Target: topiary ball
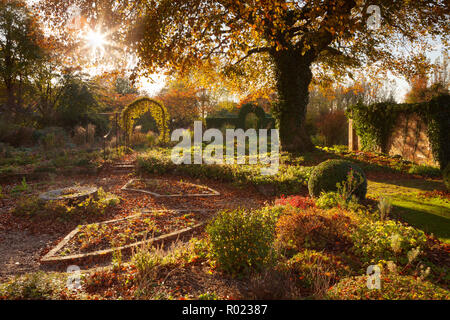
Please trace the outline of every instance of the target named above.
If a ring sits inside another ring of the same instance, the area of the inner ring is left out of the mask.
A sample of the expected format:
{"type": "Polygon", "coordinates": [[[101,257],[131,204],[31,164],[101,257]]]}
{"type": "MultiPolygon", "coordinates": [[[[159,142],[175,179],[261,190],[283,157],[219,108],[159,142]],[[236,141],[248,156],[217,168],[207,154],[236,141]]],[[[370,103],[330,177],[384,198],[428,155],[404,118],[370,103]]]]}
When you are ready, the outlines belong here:
{"type": "Polygon", "coordinates": [[[448,191],[450,191],[450,162],[446,167],[443,172],[443,177],[444,183],[448,191]]]}
{"type": "Polygon", "coordinates": [[[308,185],[309,191],[311,197],[319,197],[322,192],[337,192],[337,184],[347,181],[348,175],[351,170],[355,173],[361,175],[363,181],[356,189],[353,194],[361,200],[365,198],[367,191],[367,179],[362,169],[357,165],[349,161],[341,160],[328,160],[315,167],[311,174],[308,185]]]}

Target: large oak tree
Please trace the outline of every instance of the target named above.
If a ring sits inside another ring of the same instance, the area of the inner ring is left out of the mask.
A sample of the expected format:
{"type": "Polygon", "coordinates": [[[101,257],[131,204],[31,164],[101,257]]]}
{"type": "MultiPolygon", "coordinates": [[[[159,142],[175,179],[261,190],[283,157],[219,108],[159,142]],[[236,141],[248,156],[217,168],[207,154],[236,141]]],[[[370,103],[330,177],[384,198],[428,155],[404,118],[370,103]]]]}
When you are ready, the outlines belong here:
{"type": "MultiPolygon", "coordinates": [[[[308,89],[313,77],[313,71],[320,66],[324,75],[330,70],[342,73],[347,66],[369,66],[376,63],[380,68],[400,70],[404,73],[414,73],[415,62],[400,49],[409,45],[425,47],[430,40],[440,39],[447,50],[449,9],[447,0],[406,0],[402,1],[364,0],[206,0],[78,0],[77,4],[82,8],[82,13],[90,21],[96,20],[115,28],[122,35],[127,34],[128,47],[133,48],[140,58],[140,67],[151,73],[163,69],[184,73],[190,70],[197,70],[205,66],[220,68],[227,75],[239,74],[239,65],[255,55],[268,58],[273,72],[278,99],[274,112],[280,132],[282,146],[285,151],[305,151],[313,147],[304,127],[304,122],[309,96],[308,89]],[[370,28],[379,22],[378,28],[370,28]]],[[[45,0],[40,5],[55,20],[63,21],[67,1],[45,0]]]]}

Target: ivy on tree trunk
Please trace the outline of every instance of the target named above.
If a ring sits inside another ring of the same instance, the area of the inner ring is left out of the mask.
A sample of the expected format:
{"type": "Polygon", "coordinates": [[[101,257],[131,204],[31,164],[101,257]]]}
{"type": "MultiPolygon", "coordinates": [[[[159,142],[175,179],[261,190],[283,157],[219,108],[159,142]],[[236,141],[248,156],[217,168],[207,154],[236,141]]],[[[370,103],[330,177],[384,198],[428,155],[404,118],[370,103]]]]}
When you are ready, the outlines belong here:
{"type": "Polygon", "coordinates": [[[279,100],[275,106],[273,111],[280,134],[280,139],[283,151],[292,152],[299,152],[312,151],[314,147],[308,134],[305,128],[305,122],[307,107],[309,100],[309,86],[312,80],[312,73],[310,68],[312,61],[308,56],[303,55],[297,50],[285,50],[271,53],[273,59],[275,71],[277,89],[279,100]]]}

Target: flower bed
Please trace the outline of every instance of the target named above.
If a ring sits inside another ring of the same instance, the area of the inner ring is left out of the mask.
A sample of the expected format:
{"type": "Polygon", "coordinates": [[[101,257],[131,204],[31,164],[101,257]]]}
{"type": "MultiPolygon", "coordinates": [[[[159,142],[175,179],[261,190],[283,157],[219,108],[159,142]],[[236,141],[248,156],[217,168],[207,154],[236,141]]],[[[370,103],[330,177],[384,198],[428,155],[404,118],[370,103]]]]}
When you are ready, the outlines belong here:
{"type": "Polygon", "coordinates": [[[41,262],[45,263],[60,262],[64,261],[69,262],[79,261],[87,258],[104,257],[111,255],[115,251],[126,251],[146,243],[157,243],[179,237],[192,231],[204,225],[212,216],[211,210],[148,210],[136,215],[121,219],[87,225],[79,226],[74,230],[53,249],[42,258],[41,262]]]}
{"type": "Polygon", "coordinates": [[[56,254],[62,256],[93,252],[110,248],[119,247],[153,238],[179,230],[188,228],[205,221],[207,217],[203,211],[151,211],[124,219],[110,221],[108,222],[91,224],[78,227],[78,233],[56,254]]]}
{"type": "Polygon", "coordinates": [[[220,195],[218,192],[208,187],[185,182],[181,181],[173,181],[158,179],[131,179],[121,190],[141,192],[150,194],[157,197],[168,197],[199,196],[215,196],[220,195]]]}

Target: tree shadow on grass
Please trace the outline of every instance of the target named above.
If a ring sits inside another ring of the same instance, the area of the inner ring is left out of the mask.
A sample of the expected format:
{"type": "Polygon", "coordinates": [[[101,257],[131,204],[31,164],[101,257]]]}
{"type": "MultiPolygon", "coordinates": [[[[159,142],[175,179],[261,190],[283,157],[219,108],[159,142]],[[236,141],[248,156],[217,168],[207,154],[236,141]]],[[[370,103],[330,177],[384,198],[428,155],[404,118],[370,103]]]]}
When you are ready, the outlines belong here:
{"type": "Polygon", "coordinates": [[[424,191],[444,190],[446,189],[444,184],[443,181],[430,180],[418,179],[406,179],[404,180],[395,180],[393,181],[396,185],[409,188],[415,188],[424,191]]]}
{"type": "Polygon", "coordinates": [[[415,179],[381,180],[378,181],[372,178],[369,182],[369,194],[377,195],[378,193],[383,194],[390,194],[411,193],[424,192],[438,190],[445,190],[445,187],[442,181],[431,180],[415,179]]]}

